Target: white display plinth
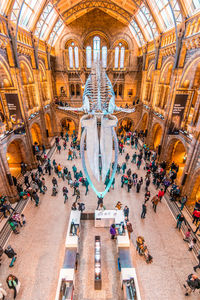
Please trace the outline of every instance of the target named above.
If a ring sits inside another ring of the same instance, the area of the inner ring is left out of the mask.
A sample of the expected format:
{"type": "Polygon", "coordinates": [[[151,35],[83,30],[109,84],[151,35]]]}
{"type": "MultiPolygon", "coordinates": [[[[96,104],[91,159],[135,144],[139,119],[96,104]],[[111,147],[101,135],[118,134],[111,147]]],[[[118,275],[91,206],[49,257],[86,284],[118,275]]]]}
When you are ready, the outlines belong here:
{"type": "Polygon", "coordinates": [[[55,300],[59,300],[60,294],[61,283],[63,279],[67,281],[74,281],[75,277],[74,279],[74,269],[61,269],[60,271],[58,283],[56,294],[55,300]]]}
{"type": "Polygon", "coordinates": [[[109,227],[113,224],[119,224],[124,221],[124,215],[122,210],[102,210],[104,211],[95,210],[95,227],[109,227]]]}
{"type": "Polygon", "coordinates": [[[121,271],[121,285],[124,280],[130,280],[130,278],[134,278],[134,281],[136,290],[137,298],[135,299],[140,300],[141,300],[141,298],[139,288],[136,272],[135,268],[122,268],[121,271]]]}
{"type": "Polygon", "coordinates": [[[72,209],[70,216],[70,217],[67,233],[65,244],[65,247],[71,248],[76,247],[77,249],[78,245],[78,236],[76,235],[70,235],[70,230],[72,221],[75,223],[73,224],[78,224],[79,226],[79,231],[80,229],[80,222],[81,212],[76,210],[77,211],[73,211],[72,209]]]}

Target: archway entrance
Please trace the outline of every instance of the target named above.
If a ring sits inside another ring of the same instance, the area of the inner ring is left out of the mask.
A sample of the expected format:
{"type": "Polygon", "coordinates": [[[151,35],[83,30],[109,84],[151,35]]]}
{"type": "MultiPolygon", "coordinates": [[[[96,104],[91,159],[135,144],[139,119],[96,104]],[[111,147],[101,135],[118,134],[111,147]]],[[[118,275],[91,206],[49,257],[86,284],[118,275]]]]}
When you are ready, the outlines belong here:
{"type": "Polygon", "coordinates": [[[141,125],[140,126],[140,130],[144,132],[145,132],[146,128],[147,130],[148,117],[147,113],[145,113],[142,118],[141,125]]]}
{"type": "Polygon", "coordinates": [[[183,143],[179,140],[176,139],[172,141],[171,144],[169,148],[168,155],[167,159],[170,164],[173,162],[177,165],[179,166],[179,170],[177,174],[177,180],[180,185],[180,180],[183,173],[183,172],[187,158],[187,151],[183,143]]]}
{"type": "Polygon", "coordinates": [[[162,126],[161,128],[160,124],[155,124],[153,128],[153,136],[152,134],[153,142],[153,149],[156,150],[157,150],[159,145],[160,145],[162,136],[162,126]]]}
{"type": "Polygon", "coordinates": [[[31,128],[31,132],[33,143],[34,144],[35,142],[39,144],[40,145],[42,144],[41,131],[40,126],[38,124],[34,123],[31,128]]]}
{"type": "Polygon", "coordinates": [[[76,128],[75,129],[75,124],[73,120],[68,118],[64,119],[61,121],[62,130],[64,131],[65,134],[66,132],[67,130],[70,136],[71,135],[72,135],[76,128]]]}
{"type": "Polygon", "coordinates": [[[48,136],[51,137],[52,135],[52,130],[50,117],[48,113],[46,113],[45,116],[45,120],[46,128],[48,131],[48,136]]]}
{"type": "Polygon", "coordinates": [[[197,201],[199,202],[200,200],[200,173],[198,177],[197,177],[195,182],[194,185],[192,192],[187,204],[189,205],[189,209],[190,207],[192,211],[194,207],[194,206],[197,201]]]}
{"type": "Polygon", "coordinates": [[[26,162],[26,153],[22,141],[18,140],[14,140],[14,141],[10,143],[7,149],[7,153],[6,154],[7,160],[9,167],[11,175],[16,177],[20,175],[21,171],[21,162],[27,163],[26,162]]]}
{"type": "Polygon", "coordinates": [[[119,121],[118,130],[118,134],[122,134],[123,132],[123,134],[130,131],[133,131],[134,125],[133,119],[132,121],[130,118],[125,118],[119,121]]]}

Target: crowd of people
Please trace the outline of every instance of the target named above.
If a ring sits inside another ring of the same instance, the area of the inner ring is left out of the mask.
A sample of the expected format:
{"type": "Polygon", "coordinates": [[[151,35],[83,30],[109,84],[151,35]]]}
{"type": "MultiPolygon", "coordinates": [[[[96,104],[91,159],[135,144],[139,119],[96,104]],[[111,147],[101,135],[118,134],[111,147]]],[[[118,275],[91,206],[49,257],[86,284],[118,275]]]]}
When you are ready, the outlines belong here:
{"type": "MultiPolygon", "coordinates": [[[[141,219],[144,220],[148,213],[150,205],[154,215],[157,211],[157,207],[162,203],[163,197],[169,188],[171,201],[181,201],[180,213],[177,217],[177,222],[176,227],[180,230],[186,222],[182,211],[187,201],[187,195],[180,196],[181,192],[179,187],[175,182],[179,168],[173,161],[170,166],[164,161],[158,163],[158,156],[156,152],[151,150],[148,145],[144,143],[140,145],[141,134],[136,132],[127,132],[118,136],[119,148],[119,152],[124,159],[122,164],[118,163],[116,176],[120,176],[121,188],[126,190],[130,194],[133,190],[137,193],[143,193],[144,197],[141,206],[141,219]],[[141,167],[144,171],[145,176],[139,176],[141,167]],[[129,147],[133,150],[133,154],[130,155],[129,147]],[[152,186],[156,188],[149,191],[152,186]],[[152,195],[152,190],[156,191],[152,195]]],[[[70,139],[67,131],[65,135],[62,131],[61,135],[55,139],[57,153],[66,152],[66,162],[64,165],[47,157],[44,145],[38,152],[39,146],[35,145],[35,153],[39,157],[37,170],[30,172],[29,176],[27,175],[26,166],[22,164],[22,172],[24,180],[23,184],[18,183],[18,179],[12,178],[17,189],[20,200],[31,198],[37,208],[40,203],[40,195],[46,194],[47,188],[45,180],[46,176],[51,177],[52,187],[52,198],[58,194],[60,178],[63,182],[62,187],[63,200],[64,204],[68,202],[69,194],[69,190],[73,191],[72,196],[74,200],[71,207],[72,210],[80,210],[81,212],[85,210],[85,203],[81,202],[81,193],[80,186],[85,186],[85,196],[89,191],[89,184],[88,179],[84,178],[82,170],[78,170],[76,162],[80,155],[80,145],[74,132],[70,139]],[[71,170],[67,161],[73,161],[71,170]]],[[[6,197],[2,197],[0,203],[0,210],[3,214],[5,218],[9,217],[8,222],[12,231],[16,234],[20,234],[20,229],[26,225],[26,219],[24,215],[19,213],[13,209],[6,197]]],[[[139,254],[144,256],[147,263],[152,262],[153,259],[148,250],[144,237],[139,235],[136,240],[136,248],[139,254]]],[[[129,207],[118,201],[115,207],[117,209],[123,210],[125,219],[125,224],[130,238],[133,231],[133,227],[129,217],[129,207]]],[[[20,286],[20,282],[14,275],[10,274],[7,280],[8,287],[14,289],[15,298],[20,286]]],[[[200,230],[200,207],[195,207],[193,215],[193,222],[196,226],[195,234],[200,230]]],[[[191,236],[191,230],[189,229],[183,240],[188,243],[188,250],[191,252],[196,243],[196,239],[191,236]]],[[[10,245],[8,250],[0,249],[0,253],[5,253],[11,260],[10,268],[12,267],[16,259],[16,254],[10,245]],[[13,250],[13,256],[8,256],[9,249],[13,250]]],[[[111,238],[114,240],[118,232],[113,223],[110,229],[111,238]]],[[[98,198],[97,209],[102,210],[106,209],[102,198],[98,198]]],[[[109,170],[104,183],[107,188],[111,177],[111,170],[109,170]]],[[[194,289],[187,284],[187,289],[186,294],[190,294],[194,289]]],[[[200,253],[198,254],[199,264],[194,267],[194,272],[200,267],[200,253]]],[[[193,281],[198,279],[193,274],[188,281],[193,281]]],[[[115,187],[115,177],[110,185],[113,190],[115,187]]],[[[114,168],[114,162],[111,167],[114,168]]]]}

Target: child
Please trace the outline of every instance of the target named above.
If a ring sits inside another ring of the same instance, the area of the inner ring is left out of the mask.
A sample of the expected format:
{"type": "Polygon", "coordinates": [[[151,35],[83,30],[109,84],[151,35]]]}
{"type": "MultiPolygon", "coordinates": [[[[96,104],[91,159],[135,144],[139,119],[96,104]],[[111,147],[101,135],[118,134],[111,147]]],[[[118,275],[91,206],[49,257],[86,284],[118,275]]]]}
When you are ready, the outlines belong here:
{"type": "Polygon", "coordinates": [[[26,222],[26,218],[25,218],[24,214],[21,214],[21,217],[23,226],[25,226],[26,222]]]}
{"type": "Polygon", "coordinates": [[[187,242],[191,241],[190,240],[191,233],[191,229],[189,227],[187,231],[185,234],[185,238],[183,240],[187,242]]]}
{"type": "Polygon", "coordinates": [[[189,244],[189,246],[188,251],[192,251],[194,246],[195,245],[197,241],[196,238],[193,238],[189,244]]]}

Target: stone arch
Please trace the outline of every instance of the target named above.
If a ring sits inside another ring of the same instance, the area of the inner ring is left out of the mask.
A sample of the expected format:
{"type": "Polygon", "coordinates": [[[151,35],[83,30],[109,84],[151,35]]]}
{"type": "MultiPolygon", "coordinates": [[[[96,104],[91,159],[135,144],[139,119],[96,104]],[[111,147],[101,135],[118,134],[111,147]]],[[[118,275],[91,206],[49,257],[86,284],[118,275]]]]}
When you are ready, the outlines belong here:
{"type": "Polygon", "coordinates": [[[45,116],[45,120],[46,128],[48,131],[48,135],[49,137],[53,136],[52,131],[51,119],[49,113],[46,113],[45,116]]]}
{"type": "Polygon", "coordinates": [[[177,176],[177,180],[180,185],[182,174],[183,176],[184,168],[186,163],[188,151],[188,148],[186,144],[182,139],[172,137],[168,142],[165,153],[165,160],[166,160],[168,164],[170,164],[174,161],[179,167],[179,170],[177,176]]]}
{"type": "Polygon", "coordinates": [[[67,130],[70,136],[71,135],[73,134],[73,130],[74,131],[78,132],[76,131],[78,130],[76,122],[72,119],[74,118],[69,117],[65,116],[67,117],[62,118],[60,122],[61,130],[65,131],[64,132],[65,134],[67,130]]]}
{"type": "Polygon", "coordinates": [[[27,164],[28,160],[27,154],[26,147],[24,143],[21,139],[15,139],[9,143],[7,147],[7,151],[6,154],[7,160],[9,167],[11,175],[18,177],[21,172],[21,168],[20,163],[23,162],[27,164]]]}
{"type": "Polygon", "coordinates": [[[198,168],[195,173],[193,177],[192,178],[190,193],[188,199],[187,205],[188,203],[188,205],[193,207],[195,205],[196,201],[200,201],[200,168],[198,168]]]}
{"type": "MultiPolygon", "coordinates": [[[[183,70],[182,77],[180,83],[180,87],[187,88],[185,89],[192,88],[195,81],[195,77],[197,68],[200,68],[200,51],[197,51],[189,60],[185,66],[183,70]],[[191,75],[192,73],[192,77],[191,75]]],[[[200,80],[199,78],[200,76],[198,76],[198,79],[200,80]]],[[[200,85],[200,81],[199,80],[199,85],[200,85]]]]}
{"type": "Polygon", "coordinates": [[[30,130],[31,132],[33,144],[36,143],[40,145],[42,145],[42,137],[40,125],[37,123],[33,123],[30,130]]]}
{"type": "Polygon", "coordinates": [[[161,143],[162,139],[163,129],[161,125],[159,124],[161,123],[158,123],[154,124],[154,125],[152,129],[152,145],[154,150],[158,150],[158,148],[161,143]]]}
{"type": "Polygon", "coordinates": [[[134,129],[134,125],[135,125],[133,120],[132,119],[128,117],[125,117],[118,120],[117,132],[119,133],[123,133],[122,132],[124,133],[129,131],[133,131],[134,129]]]}
{"type": "Polygon", "coordinates": [[[25,97],[27,101],[26,102],[28,109],[32,109],[39,106],[36,97],[34,81],[34,79],[31,65],[29,61],[26,57],[22,56],[19,59],[20,68],[22,81],[25,97]]]}
{"type": "Polygon", "coordinates": [[[148,112],[144,113],[142,117],[140,126],[139,127],[141,131],[145,132],[146,129],[147,131],[148,121],[148,113],[146,113],[148,112]]]}
{"type": "Polygon", "coordinates": [[[39,60],[39,77],[41,89],[42,97],[44,102],[48,100],[49,97],[48,92],[48,86],[46,70],[44,62],[41,60],[39,60]]]}
{"type": "Polygon", "coordinates": [[[167,59],[163,65],[161,69],[160,76],[160,82],[163,83],[169,84],[170,83],[170,79],[171,75],[169,77],[169,69],[171,74],[172,73],[172,69],[174,64],[174,58],[171,57],[167,59]]]}
{"type": "Polygon", "coordinates": [[[0,88],[4,88],[7,87],[5,88],[12,87],[13,85],[13,81],[11,75],[9,71],[9,67],[6,61],[3,56],[0,55],[0,88]]]}

